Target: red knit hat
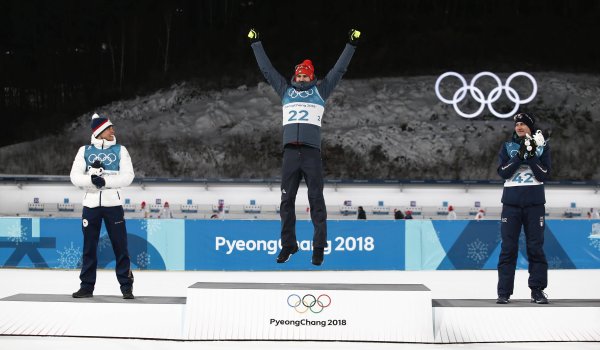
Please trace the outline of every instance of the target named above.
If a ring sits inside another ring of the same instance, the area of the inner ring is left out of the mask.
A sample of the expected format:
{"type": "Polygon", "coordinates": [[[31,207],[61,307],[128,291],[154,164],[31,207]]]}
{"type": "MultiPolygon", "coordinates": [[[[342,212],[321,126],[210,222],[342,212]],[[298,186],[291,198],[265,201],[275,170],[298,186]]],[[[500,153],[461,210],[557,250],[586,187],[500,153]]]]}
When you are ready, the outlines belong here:
{"type": "Polygon", "coordinates": [[[308,76],[309,76],[310,80],[314,80],[314,67],[312,63],[312,61],[307,59],[308,60],[305,60],[301,63],[295,66],[295,72],[294,76],[298,75],[299,74],[304,74],[308,76]]]}

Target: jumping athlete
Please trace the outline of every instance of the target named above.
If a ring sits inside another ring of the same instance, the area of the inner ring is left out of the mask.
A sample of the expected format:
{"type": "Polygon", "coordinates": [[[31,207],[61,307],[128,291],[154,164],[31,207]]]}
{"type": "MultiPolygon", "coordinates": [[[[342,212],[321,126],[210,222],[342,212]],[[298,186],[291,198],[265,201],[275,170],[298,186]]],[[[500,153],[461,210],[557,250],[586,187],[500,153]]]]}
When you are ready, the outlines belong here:
{"type": "Polygon", "coordinates": [[[535,126],[535,120],[533,115],[529,113],[519,113],[514,117],[515,127],[512,139],[502,145],[499,154],[498,174],[505,180],[502,198],[501,231],[502,242],[498,265],[497,304],[507,304],[513,292],[515,271],[518,252],[518,245],[521,228],[524,229],[529,267],[529,277],[528,284],[531,291],[531,302],[542,304],[548,304],[547,296],[543,291],[547,286],[547,277],[548,265],[543,248],[545,223],[545,195],[543,182],[550,178],[551,163],[550,148],[544,140],[534,142],[531,136],[535,126]]]}
{"type": "Polygon", "coordinates": [[[321,82],[318,85],[312,61],[307,59],[295,66],[294,74],[289,82],[272,65],[262,45],[258,31],[251,29],[248,36],[260,69],[267,81],[273,88],[281,99],[283,107],[283,154],[280,215],[281,219],[281,242],[282,248],[277,258],[277,263],[285,263],[298,249],[295,228],[296,219],[295,210],[295,200],[300,181],[304,178],[308,188],[311,219],[314,227],[312,264],[320,266],[324,258],[324,250],[327,245],[327,215],[323,192],[323,180],[321,150],[321,125],[326,101],[346,71],[360,37],[360,32],[353,29],[349,31],[349,40],[337,62],[321,82]]]}

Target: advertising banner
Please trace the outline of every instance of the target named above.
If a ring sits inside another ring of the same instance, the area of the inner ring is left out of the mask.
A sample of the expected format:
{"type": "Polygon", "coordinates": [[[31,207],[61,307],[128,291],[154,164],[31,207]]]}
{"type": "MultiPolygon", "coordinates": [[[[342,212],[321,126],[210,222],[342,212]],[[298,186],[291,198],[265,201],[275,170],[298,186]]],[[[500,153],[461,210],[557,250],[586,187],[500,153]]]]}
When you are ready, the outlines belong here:
{"type": "MultiPolygon", "coordinates": [[[[286,264],[277,264],[275,260],[280,248],[280,221],[240,220],[129,219],[126,223],[132,268],[158,270],[233,270],[260,271],[283,270],[463,270],[496,269],[501,244],[500,222],[496,220],[390,220],[328,221],[328,244],[323,265],[319,267],[311,265],[313,227],[310,221],[298,221],[296,227],[299,250],[286,264]]],[[[0,267],[80,269],[83,243],[81,219],[27,218],[0,218],[0,267]]],[[[595,220],[546,220],[544,249],[550,269],[600,269],[600,220],[595,220]]],[[[98,248],[98,268],[114,268],[114,253],[104,225],[100,232],[98,248]]],[[[517,268],[525,270],[528,266],[524,233],[520,238],[517,268]]]]}

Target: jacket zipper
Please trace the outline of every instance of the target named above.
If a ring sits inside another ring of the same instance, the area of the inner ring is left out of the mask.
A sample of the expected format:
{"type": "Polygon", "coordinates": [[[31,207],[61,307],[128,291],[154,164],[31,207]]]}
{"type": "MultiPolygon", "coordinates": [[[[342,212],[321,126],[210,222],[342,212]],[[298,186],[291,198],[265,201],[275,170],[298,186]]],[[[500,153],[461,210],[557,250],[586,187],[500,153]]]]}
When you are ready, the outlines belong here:
{"type": "Polygon", "coordinates": [[[102,204],[101,206],[102,196],[102,191],[100,191],[99,201],[99,205],[101,208],[102,204]]]}

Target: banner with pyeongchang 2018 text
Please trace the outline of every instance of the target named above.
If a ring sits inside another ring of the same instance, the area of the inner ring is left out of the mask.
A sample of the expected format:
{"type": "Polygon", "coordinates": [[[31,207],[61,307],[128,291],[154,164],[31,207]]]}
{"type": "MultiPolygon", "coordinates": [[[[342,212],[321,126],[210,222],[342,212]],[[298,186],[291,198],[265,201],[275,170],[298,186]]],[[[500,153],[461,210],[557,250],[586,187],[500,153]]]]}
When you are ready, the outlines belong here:
{"type": "MultiPolygon", "coordinates": [[[[296,227],[300,250],[286,264],[277,264],[275,260],[279,251],[280,221],[272,221],[153,219],[130,219],[126,221],[128,245],[132,268],[143,270],[227,270],[231,271],[274,270],[465,270],[496,269],[501,245],[500,220],[398,220],[353,220],[328,222],[328,243],[324,264],[318,267],[311,265],[313,228],[310,221],[298,221],[296,227]]],[[[83,240],[81,219],[71,218],[60,219],[15,217],[11,218],[0,218],[0,267],[81,269],[83,240]]],[[[550,269],[600,269],[600,220],[547,220],[545,224],[544,249],[550,269]]],[[[114,269],[115,257],[105,226],[101,228],[98,246],[98,268],[114,269]]],[[[525,235],[521,233],[517,263],[519,269],[528,269],[525,235]]]]}
{"type": "Polygon", "coordinates": [[[305,270],[326,268],[336,270],[404,270],[404,221],[336,221],[328,222],[328,246],[325,250],[325,261],[323,266],[319,267],[311,265],[313,227],[311,221],[298,221],[296,225],[297,240],[300,250],[285,264],[276,264],[275,260],[280,249],[280,221],[186,221],[186,270],[305,270]]]}

